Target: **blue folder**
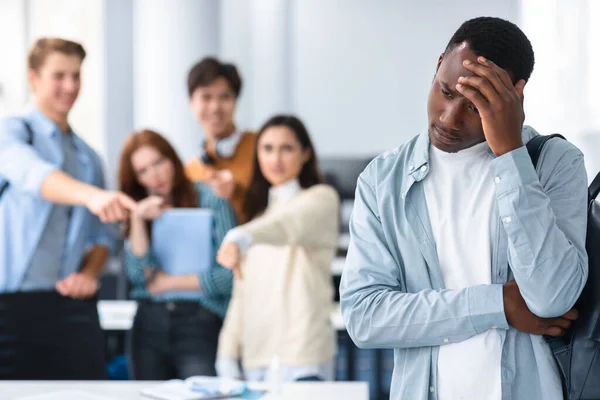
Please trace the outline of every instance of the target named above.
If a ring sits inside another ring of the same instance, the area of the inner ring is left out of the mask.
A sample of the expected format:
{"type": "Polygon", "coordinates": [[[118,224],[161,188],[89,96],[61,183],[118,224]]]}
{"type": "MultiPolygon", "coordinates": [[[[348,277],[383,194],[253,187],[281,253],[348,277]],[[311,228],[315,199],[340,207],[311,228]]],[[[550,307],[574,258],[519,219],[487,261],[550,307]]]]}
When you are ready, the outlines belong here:
{"type": "MultiPolygon", "coordinates": [[[[213,244],[213,213],[210,209],[190,208],[177,208],[164,211],[160,218],[154,220],[152,226],[152,249],[163,271],[170,275],[181,275],[202,273],[210,269],[214,263],[213,244]]],[[[169,298],[198,299],[203,295],[200,291],[171,291],[162,293],[158,297],[169,298]]]]}

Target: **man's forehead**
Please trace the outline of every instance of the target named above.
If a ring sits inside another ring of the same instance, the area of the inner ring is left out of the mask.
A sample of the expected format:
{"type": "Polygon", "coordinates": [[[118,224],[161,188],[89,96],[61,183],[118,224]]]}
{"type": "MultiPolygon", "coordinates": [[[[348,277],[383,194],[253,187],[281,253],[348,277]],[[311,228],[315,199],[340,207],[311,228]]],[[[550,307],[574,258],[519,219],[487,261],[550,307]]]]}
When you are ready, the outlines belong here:
{"type": "Polygon", "coordinates": [[[464,67],[463,63],[465,60],[469,60],[473,62],[477,62],[477,55],[471,51],[466,42],[463,42],[451,50],[444,54],[443,60],[439,72],[448,77],[456,80],[461,76],[474,76],[476,75],[464,67]]]}
{"type": "MultiPolygon", "coordinates": [[[[478,76],[464,67],[463,62],[467,59],[477,64],[477,55],[470,49],[469,44],[465,41],[456,46],[451,50],[444,54],[443,60],[438,73],[446,77],[447,80],[457,79],[461,76],[478,76]]],[[[506,71],[509,75],[510,78],[514,83],[515,79],[513,72],[507,68],[506,71]]]]}
{"type": "Polygon", "coordinates": [[[70,55],[58,52],[55,52],[48,55],[41,67],[43,69],[58,69],[79,70],[82,64],[81,60],[78,56],[74,55],[70,55]]]}
{"type": "Polygon", "coordinates": [[[461,50],[465,49],[468,45],[467,41],[463,41],[463,42],[459,44],[456,48],[456,49],[460,51],[461,50]]]}

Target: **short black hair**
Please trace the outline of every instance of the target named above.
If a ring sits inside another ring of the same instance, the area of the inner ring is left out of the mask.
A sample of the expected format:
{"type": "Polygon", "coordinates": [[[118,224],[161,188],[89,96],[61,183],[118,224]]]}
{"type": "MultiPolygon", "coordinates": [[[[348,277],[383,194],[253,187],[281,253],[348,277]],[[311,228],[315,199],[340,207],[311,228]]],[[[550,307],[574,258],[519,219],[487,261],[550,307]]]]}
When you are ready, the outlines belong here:
{"type": "Polygon", "coordinates": [[[511,72],[514,76],[515,83],[522,79],[528,81],[533,70],[534,64],[534,53],[530,41],[519,27],[510,21],[494,17],[478,17],[464,22],[454,34],[450,40],[444,52],[448,52],[461,43],[466,42],[471,50],[478,56],[482,56],[492,61],[501,68],[511,72]]]}
{"type": "Polygon", "coordinates": [[[213,57],[206,57],[194,65],[189,71],[187,81],[188,93],[190,97],[198,87],[204,87],[211,84],[220,77],[223,77],[228,83],[237,98],[239,97],[242,87],[242,80],[235,65],[227,63],[224,63],[213,57]]]}

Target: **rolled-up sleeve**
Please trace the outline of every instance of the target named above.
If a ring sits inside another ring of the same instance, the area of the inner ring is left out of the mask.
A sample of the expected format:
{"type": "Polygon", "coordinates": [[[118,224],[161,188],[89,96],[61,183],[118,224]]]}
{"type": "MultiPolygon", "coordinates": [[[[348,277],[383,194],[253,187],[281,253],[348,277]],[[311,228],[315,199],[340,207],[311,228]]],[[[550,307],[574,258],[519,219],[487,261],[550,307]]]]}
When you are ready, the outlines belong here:
{"type": "Polygon", "coordinates": [[[437,346],[465,340],[477,334],[493,328],[509,329],[504,312],[502,284],[481,285],[458,290],[443,290],[425,289],[415,293],[408,293],[402,290],[401,266],[397,264],[388,247],[377,208],[376,191],[364,173],[359,178],[356,191],[355,202],[350,224],[351,239],[340,287],[341,308],[344,322],[350,336],[360,348],[401,348],[437,346]]]}
{"type": "Polygon", "coordinates": [[[525,301],[532,312],[541,317],[556,317],[562,315],[574,306],[587,280],[588,262],[585,246],[587,223],[587,177],[582,152],[565,141],[554,139],[546,144],[541,173],[547,176],[543,188],[526,148],[522,147],[492,160],[491,169],[496,186],[496,198],[502,225],[508,236],[510,266],[525,301]]]}
{"type": "Polygon", "coordinates": [[[214,202],[211,206],[214,217],[213,248],[214,257],[213,266],[207,271],[199,274],[198,277],[201,289],[207,296],[216,297],[222,297],[231,298],[233,283],[233,275],[231,270],[224,267],[217,263],[216,258],[216,254],[227,232],[236,226],[236,220],[234,211],[229,202],[223,199],[218,198],[214,198],[214,202]]]}
{"type": "Polygon", "coordinates": [[[11,118],[0,121],[0,177],[6,180],[16,189],[23,192],[39,195],[44,181],[50,174],[58,169],[58,167],[42,159],[34,149],[27,142],[27,132],[22,120],[11,118]]]}
{"type": "Polygon", "coordinates": [[[129,281],[135,286],[145,286],[146,279],[145,274],[145,268],[158,268],[159,264],[149,247],[148,251],[144,255],[138,256],[133,253],[128,242],[125,243],[125,268],[129,281]]]}
{"type": "Polygon", "coordinates": [[[105,224],[101,222],[97,216],[92,216],[92,227],[88,242],[88,248],[94,246],[105,246],[113,256],[117,255],[123,247],[123,241],[120,234],[118,226],[115,224],[105,224]]]}

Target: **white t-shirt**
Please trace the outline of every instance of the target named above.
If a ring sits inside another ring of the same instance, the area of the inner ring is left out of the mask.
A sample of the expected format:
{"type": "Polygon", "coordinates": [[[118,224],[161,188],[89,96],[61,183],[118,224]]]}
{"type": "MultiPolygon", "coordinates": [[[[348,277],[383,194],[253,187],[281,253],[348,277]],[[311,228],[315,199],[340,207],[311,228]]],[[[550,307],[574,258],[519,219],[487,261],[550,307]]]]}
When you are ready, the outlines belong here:
{"type": "MultiPolygon", "coordinates": [[[[492,252],[491,233],[495,218],[494,198],[495,194],[493,178],[489,171],[491,160],[488,144],[484,142],[456,153],[446,153],[430,145],[430,173],[424,180],[424,188],[428,210],[444,282],[446,288],[457,290],[482,284],[490,284],[492,252]]],[[[494,328],[461,342],[442,345],[439,352],[437,392],[439,400],[480,399],[501,400],[501,364],[502,346],[500,334],[494,328]]]]}

